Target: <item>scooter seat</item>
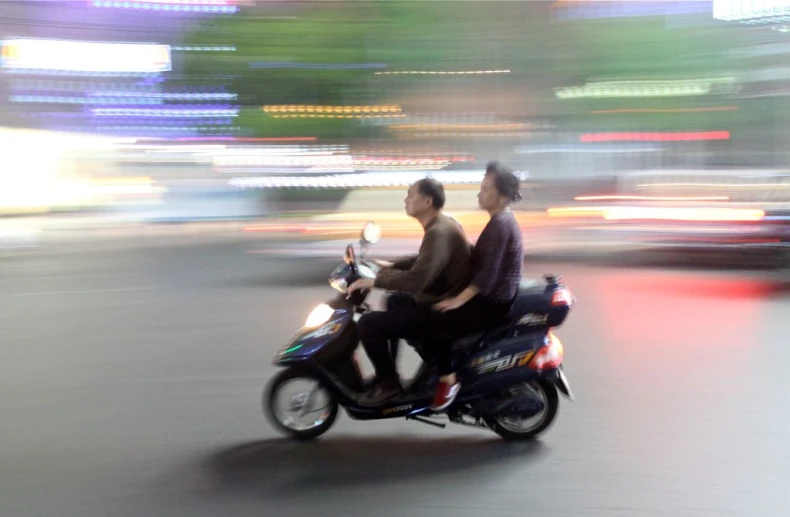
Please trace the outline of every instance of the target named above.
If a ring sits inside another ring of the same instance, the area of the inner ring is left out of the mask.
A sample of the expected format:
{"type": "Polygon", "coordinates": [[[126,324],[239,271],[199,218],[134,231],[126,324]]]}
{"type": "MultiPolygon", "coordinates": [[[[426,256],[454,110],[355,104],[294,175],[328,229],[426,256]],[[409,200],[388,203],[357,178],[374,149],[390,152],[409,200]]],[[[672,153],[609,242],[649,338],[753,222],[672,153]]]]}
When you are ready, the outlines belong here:
{"type": "Polygon", "coordinates": [[[468,352],[474,348],[475,346],[479,344],[488,332],[489,331],[484,331],[476,333],[467,335],[453,342],[452,349],[453,353],[464,352],[468,352]]]}
{"type": "Polygon", "coordinates": [[[546,292],[546,285],[534,281],[522,280],[519,289],[510,309],[510,317],[512,321],[516,321],[529,312],[534,312],[544,314],[550,310],[551,292],[546,292]]]}

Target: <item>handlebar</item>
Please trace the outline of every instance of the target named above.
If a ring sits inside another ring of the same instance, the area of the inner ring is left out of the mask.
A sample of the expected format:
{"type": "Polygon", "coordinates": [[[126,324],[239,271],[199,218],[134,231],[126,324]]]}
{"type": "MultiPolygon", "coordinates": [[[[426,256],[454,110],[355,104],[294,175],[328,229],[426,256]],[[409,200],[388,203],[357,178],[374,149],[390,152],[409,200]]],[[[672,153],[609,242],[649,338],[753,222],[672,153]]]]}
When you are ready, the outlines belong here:
{"type": "Polygon", "coordinates": [[[360,264],[363,265],[371,270],[374,274],[378,274],[381,271],[382,267],[377,264],[373,261],[369,261],[364,259],[360,259],[360,264]]]}

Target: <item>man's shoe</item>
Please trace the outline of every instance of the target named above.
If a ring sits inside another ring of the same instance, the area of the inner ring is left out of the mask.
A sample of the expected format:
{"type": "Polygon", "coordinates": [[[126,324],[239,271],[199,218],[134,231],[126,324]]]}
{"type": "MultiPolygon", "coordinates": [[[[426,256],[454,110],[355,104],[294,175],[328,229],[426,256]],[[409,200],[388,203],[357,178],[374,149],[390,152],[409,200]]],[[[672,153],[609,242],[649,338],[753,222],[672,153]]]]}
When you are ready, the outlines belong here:
{"type": "Polygon", "coordinates": [[[360,405],[367,406],[378,406],[395,397],[401,394],[403,390],[399,382],[395,381],[383,381],[378,383],[369,391],[360,398],[360,405]]]}

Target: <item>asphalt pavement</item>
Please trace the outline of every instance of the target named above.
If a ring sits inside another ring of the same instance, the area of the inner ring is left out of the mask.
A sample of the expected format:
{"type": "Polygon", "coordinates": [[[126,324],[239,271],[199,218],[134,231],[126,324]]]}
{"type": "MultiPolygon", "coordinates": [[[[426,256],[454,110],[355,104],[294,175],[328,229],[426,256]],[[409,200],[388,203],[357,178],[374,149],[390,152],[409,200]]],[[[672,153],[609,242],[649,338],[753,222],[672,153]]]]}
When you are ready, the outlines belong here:
{"type": "MultiPolygon", "coordinates": [[[[577,402],[562,401],[558,421],[538,442],[512,445],[485,431],[451,426],[444,430],[401,420],[357,423],[342,413],[334,428],[313,443],[294,443],[278,435],[260,413],[262,385],[277,371],[269,362],[273,352],[300,326],[314,305],[333,295],[325,281],[332,262],[249,253],[249,242],[202,243],[86,253],[25,253],[0,257],[0,513],[3,517],[170,516],[469,516],[778,517],[790,514],[790,410],[788,329],[790,316],[790,284],[771,271],[546,262],[529,262],[524,274],[563,273],[579,303],[558,333],[566,348],[566,371],[577,402]]],[[[402,360],[401,371],[414,370],[417,358],[410,349],[402,360]]]]}

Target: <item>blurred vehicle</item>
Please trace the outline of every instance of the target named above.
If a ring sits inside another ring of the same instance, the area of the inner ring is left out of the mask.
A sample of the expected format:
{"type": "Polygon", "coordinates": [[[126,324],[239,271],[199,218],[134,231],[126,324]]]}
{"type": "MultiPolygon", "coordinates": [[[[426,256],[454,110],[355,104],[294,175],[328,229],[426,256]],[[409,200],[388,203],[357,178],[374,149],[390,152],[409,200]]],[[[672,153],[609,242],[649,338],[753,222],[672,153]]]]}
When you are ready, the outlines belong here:
{"type": "Polygon", "coordinates": [[[364,407],[358,402],[370,386],[362,376],[354,354],[359,342],[356,323],[359,317],[371,309],[365,302],[370,290],[357,291],[347,296],[347,287],[357,279],[374,277],[376,266],[364,259],[364,248],[378,240],[380,228],[370,222],[364,229],[361,241],[363,253],[358,259],[352,244],[346,247],[344,264],[336,268],[329,279],[330,285],[340,293],[334,300],[319,305],[311,312],[302,328],[275,355],[272,363],[285,369],[270,382],[264,393],[264,410],[275,426],[296,439],[305,440],[320,436],[333,425],[341,405],[354,420],[374,420],[401,417],[444,428],[437,418],[446,415],[451,423],[491,430],[508,440],[525,440],[533,438],[545,431],[556,419],[559,403],[558,391],[573,401],[567,381],[562,371],[563,345],[551,330],[564,322],[576,300],[558,276],[545,276],[545,282],[523,283],[512,305],[510,322],[502,327],[466,336],[453,344],[462,388],[454,403],[442,414],[433,413],[430,409],[438,376],[434,371],[434,357],[420,342],[411,343],[423,360],[415,376],[405,387],[403,394],[376,407],[364,407]]]}
{"type": "Polygon", "coordinates": [[[687,251],[702,250],[719,254],[731,253],[740,255],[741,262],[747,265],[768,263],[776,267],[786,268],[790,262],[790,176],[759,172],[738,171],[732,172],[702,171],[652,171],[628,174],[619,182],[617,192],[612,194],[576,196],[572,205],[547,209],[549,217],[571,220],[573,231],[603,240],[616,240],[651,249],[662,249],[668,251],[687,251]]]}
{"type": "MultiPolygon", "coordinates": [[[[402,211],[366,210],[367,211],[330,213],[298,218],[273,218],[263,221],[250,223],[244,227],[244,232],[251,237],[252,243],[247,253],[265,258],[309,259],[335,262],[338,249],[358,234],[358,228],[370,219],[381,220],[382,229],[389,237],[383,245],[377,247],[377,255],[381,258],[391,258],[417,252],[425,230],[402,211]]],[[[558,241],[557,228],[545,226],[554,223],[543,213],[535,211],[513,211],[522,229],[524,242],[530,242],[526,250],[532,253],[548,247],[549,241],[558,241]]],[[[447,213],[461,224],[471,242],[475,242],[488,220],[487,214],[476,209],[472,211],[462,211],[447,213]]],[[[398,192],[394,196],[400,201],[402,193],[398,192]]],[[[477,204],[476,196],[473,203],[477,204]]]]}

